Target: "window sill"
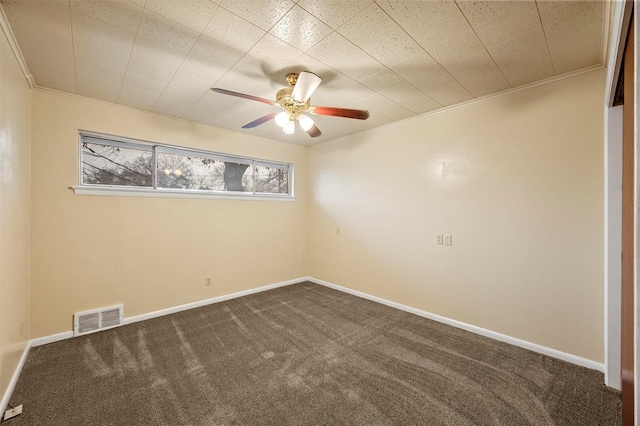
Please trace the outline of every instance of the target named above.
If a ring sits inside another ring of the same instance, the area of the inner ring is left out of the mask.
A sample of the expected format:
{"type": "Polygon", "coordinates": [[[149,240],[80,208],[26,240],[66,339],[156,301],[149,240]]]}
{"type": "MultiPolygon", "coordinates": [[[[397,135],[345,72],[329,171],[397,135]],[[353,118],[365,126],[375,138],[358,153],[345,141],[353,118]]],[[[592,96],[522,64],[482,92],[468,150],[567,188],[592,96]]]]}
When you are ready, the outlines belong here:
{"type": "Polygon", "coordinates": [[[295,197],[287,195],[259,194],[253,194],[249,195],[245,193],[233,192],[226,194],[198,191],[192,191],[179,190],[138,188],[126,187],[110,187],[88,186],[79,185],[71,187],[76,195],[120,196],[131,197],[173,198],[188,198],[211,199],[256,200],[281,201],[295,201],[295,197]]]}

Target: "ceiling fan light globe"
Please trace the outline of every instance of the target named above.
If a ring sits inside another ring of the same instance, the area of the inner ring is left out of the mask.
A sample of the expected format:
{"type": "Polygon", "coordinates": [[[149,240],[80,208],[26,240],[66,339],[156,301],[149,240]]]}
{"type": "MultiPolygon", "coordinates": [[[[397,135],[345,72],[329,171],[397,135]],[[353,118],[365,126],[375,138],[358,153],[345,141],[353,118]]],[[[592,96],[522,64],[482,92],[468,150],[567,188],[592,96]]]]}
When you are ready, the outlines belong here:
{"type": "Polygon", "coordinates": [[[283,132],[286,134],[293,134],[295,131],[295,122],[293,121],[288,121],[283,127],[283,132]]]}
{"type": "Polygon", "coordinates": [[[283,127],[289,122],[290,122],[289,114],[287,111],[283,111],[279,113],[274,117],[275,124],[276,123],[279,127],[283,127]]]}
{"type": "Polygon", "coordinates": [[[314,125],[314,121],[309,117],[305,115],[301,115],[298,119],[299,122],[304,131],[308,131],[314,125]]]}

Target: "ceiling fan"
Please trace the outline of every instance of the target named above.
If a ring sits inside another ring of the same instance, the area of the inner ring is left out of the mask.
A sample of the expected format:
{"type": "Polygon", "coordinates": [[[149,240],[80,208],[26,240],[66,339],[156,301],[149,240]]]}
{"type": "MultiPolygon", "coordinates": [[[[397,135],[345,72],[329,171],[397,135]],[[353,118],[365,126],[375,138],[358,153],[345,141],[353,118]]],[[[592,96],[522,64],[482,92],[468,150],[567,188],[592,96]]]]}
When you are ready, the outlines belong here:
{"type": "Polygon", "coordinates": [[[273,119],[277,125],[281,127],[285,134],[294,134],[296,121],[312,137],[319,137],[322,133],[311,118],[305,113],[328,116],[333,116],[364,120],[370,116],[369,111],[363,110],[341,108],[321,106],[311,106],[310,97],[322,81],[320,77],[310,72],[303,71],[298,74],[290,73],[286,77],[290,87],[282,89],[277,92],[275,101],[251,95],[213,87],[212,91],[223,94],[243,98],[281,107],[284,111],[278,113],[274,112],[257,119],[243,126],[244,129],[254,128],[273,119]]]}

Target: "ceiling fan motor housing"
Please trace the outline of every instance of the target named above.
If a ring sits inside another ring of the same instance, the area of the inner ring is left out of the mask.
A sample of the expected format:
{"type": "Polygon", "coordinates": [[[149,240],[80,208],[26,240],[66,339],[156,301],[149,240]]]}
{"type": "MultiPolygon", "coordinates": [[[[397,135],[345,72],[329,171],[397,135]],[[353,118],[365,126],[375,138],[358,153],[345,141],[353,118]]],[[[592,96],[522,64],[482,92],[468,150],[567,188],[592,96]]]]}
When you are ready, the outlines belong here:
{"type": "Polygon", "coordinates": [[[276,103],[290,113],[290,119],[293,120],[297,119],[301,112],[309,109],[310,105],[310,98],[305,101],[307,102],[300,102],[292,98],[291,96],[298,78],[298,74],[293,73],[286,75],[287,81],[290,85],[290,87],[279,90],[276,95],[276,103]]]}

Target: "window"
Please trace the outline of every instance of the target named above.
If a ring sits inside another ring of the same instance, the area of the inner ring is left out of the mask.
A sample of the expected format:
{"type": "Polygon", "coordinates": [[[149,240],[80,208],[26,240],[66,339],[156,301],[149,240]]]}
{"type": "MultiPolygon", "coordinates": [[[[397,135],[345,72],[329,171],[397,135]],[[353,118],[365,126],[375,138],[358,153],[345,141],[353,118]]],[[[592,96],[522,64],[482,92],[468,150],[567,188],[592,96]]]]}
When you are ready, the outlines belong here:
{"type": "Polygon", "coordinates": [[[288,164],[159,144],[152,144],[123,138],[80,132],[80,186],[73,187],[77,194],[133,195],[180,196],[233,196],[293,198],[293,192],[291,187],[292,165],[288,164]]]}

